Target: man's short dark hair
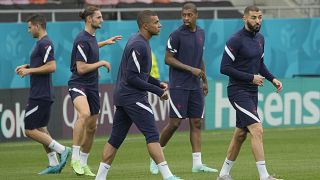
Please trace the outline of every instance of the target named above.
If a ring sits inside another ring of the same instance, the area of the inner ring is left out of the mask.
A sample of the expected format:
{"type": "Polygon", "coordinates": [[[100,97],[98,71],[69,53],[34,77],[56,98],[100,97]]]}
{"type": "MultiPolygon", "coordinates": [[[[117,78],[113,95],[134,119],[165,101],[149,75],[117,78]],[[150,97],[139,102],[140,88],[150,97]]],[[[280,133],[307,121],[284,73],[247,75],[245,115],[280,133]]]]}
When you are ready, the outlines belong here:
{"type": "Polygon", "coordinates": [[[26,20],[26,22],[31,22],[31,24],[36,25],[34,24],[38,24],[44,29],[46,29],[46,18],[41,14],[33,14],[29,16],[26,20]]]}
{"type": "Polygon", "coordinates": [[[137,22],[139,29],[141,28],[144,23],[148,23],[150,21],[150,17],[153,16],[157,16],[156,12],[149,10],[146,10],[139,12],[137,16],[137,22]]]}
{"type": "Polygon", "coordinates": [[[182,10],[186,10],[190,9],[195,13],[197,13],[197,8],[195,4],[193,3],[187,3],[183,5],[182,10]]]}
{"type": "Polygon", "coordinates": [[[245,16],[246,15],[250,13],[248,12],[251,11],[259,12],[260,10],[257,6],[253,5],[246,7],[244,11],[245,16]]]}

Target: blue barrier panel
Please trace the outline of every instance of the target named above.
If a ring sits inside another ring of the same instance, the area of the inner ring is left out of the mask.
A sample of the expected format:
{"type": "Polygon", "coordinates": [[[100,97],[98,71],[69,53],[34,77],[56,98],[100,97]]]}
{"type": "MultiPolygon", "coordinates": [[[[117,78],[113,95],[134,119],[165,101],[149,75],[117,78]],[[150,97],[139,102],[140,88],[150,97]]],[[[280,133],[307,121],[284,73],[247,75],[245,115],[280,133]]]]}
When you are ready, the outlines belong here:
{"type": "MultiPolygon", "coordinates": [[[[265,63],[273,72],[278,78],[290,78],[294,75],[299,74],[320,74],[320,32],[320,18],[314,18],[310,19],[265,19],[261,30],[265,37],[265,63]]],[[[29,86],[29,78],[27,77],[22,79],[13,73],[16,66],[24,63],[28,63],[30,54],[35,42],[28,33],[26,23],[19,24],[15,23],[0,23],[0,39],[3,41],[0,44],[0,88],[24,88],[29,86]]],[[[198,25],[205,29],[206,34],[205,49],[204,57],[207,68],[208,79],[226,79],[219,71],[221,57],[226,41],[233,33],[242,28],[243,24],[242,20],[198,20],[198,25]]],[[[78,32],[82,30],[84,26],[82,22],[58,22],[54,23],[48,23],[47,28],[49,35],[53,41],[55,48],[55,55],[57,63],[57,70],[53,76],[54,86],[65,86],[70,76],[70,70],[69,70],[71,51],[73,40],[78,32]]],[[[105,70],[100,70],[101,76],[100,83],[111,83],[115,82],[119,65],[124,47],[129,37],[138,30],[137,26],[135,21],[109,21],[104,23],[102,29],[97,31],[97,39],[102,40],[118,34],[123,35],[124,39],[114,45],[100,48],[100,58],[111,61],[112,69],[109,75],[105,70]]],[[[166,20],[161,22],[163,26],[159,36],[151,39],[150,43],[157,61],[161,80],[168,80],[168,67],[164,62],[164,55],[168,37],[172,31],[181,25],[181,20],[166,20]]]]}

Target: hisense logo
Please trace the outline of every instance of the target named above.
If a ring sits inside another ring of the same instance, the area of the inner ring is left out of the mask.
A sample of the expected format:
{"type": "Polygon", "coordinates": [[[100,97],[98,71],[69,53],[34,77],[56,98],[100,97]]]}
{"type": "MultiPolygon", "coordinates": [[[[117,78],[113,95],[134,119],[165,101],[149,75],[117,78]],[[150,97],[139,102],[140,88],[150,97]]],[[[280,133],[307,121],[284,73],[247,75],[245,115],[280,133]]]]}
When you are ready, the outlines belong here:
{"type": "MultiPolygon", "coordinates": [[[[258,102],[259,102],[257,110],[261,121],[264,121],[264,125],[274,126],[291,125],[305,125],[320,124],[320,91],[316,91],[311,88],[303,92],[299,91],[296,87],[291,87],[292,91],[288,90],[291,88],[284,86],[286,90],[284,92],[278,93],[274,92],[270,93],[263,93],[261,90],[258,94],[258,102]]],[[[234,109],[231,105],[228,99],[226,92],[226,85],[220,82],[214,84],[214,91],[209,93],[214,94],[214,99],[209,100],[214,102],[213,116],[214,120],[214,124],[212,128],[224,128],[235,127],[236,113],[234,109]],[[227,124],[222,122],[228,122],[227,124]]],[[[210,111],[208,108],[206,112],[210,111]]],[[[208,104],[205,105],[208,107],[208,104]]]]}

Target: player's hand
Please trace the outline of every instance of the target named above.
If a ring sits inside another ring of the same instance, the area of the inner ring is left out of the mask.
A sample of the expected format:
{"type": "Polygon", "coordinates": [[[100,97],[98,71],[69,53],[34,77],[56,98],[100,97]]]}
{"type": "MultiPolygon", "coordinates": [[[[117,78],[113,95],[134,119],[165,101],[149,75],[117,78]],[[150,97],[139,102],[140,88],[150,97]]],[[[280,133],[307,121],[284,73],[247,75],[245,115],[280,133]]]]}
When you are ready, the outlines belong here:
{"type": "Polygon", "coordinates": [[[161,82],[160,84],[160,88],[166,91],[168,88],[168,84],[164,82],[161,82]]]}
{"type": "Polygon", "coordinates": [[[278,80],[274,78],[272,81],[272,84],[276,87],[277,91],[277,93],[281,92],[283,88],[282,83],[278,80]]]}
{"type": "Polygon", "coordinates": [[[207,83],[203,83],[203,91],[205,96],[207,96],[208,92],[208,84],[207,83]]]}
{"type": "Polygon", "coordinates": [[[254,75],[254,79],[253,79],[252,83],[259,86],[263,86],[264,80],[266,78],[260,75],[254,75]]]}
{"type": "Polygon", "coordinates": [[[164,101],[162,100],[167,100],[169,96],[168,91],[164,91],[163,95],[160,97],[160,100],[164,101]]]}
{"type": "Polygon", "coordinates": [[[122,36],[120,35],[116,35],[118,36],[114,36],[104,41],[104,42],[106,45],[110,45],[114,44],[118,41],[122,39],[122,36]]]}
{"type": "Polygon", "coordinates": [[[17,70],[17,74],[22,78],[27,75],[30,74],[30,69],[23,67],[22,67],[17,70]]]}
{"type": "Polygon", "coordinates": [[[102,61],[102,66],[104,66],[108,71],[109,73],[111,69],[111,66],[109,62],[102,60],[101,63],[102,61]]]}
{"type": "Polygon", "coordinates": [[[190,72],[194,75],[198,77],[201,77],[202,78],[205,74],[202,70],[194,67],[191,67],[190,70],[190,72]]]}
{"type": "Polygon", "coordinates": [[[24,64],[24,65],[17,66],[15,70],[16,74],[18,74],[18,70],[20,70],[22,68],[28,68],[30,66],[28,64],[24,64]]]}

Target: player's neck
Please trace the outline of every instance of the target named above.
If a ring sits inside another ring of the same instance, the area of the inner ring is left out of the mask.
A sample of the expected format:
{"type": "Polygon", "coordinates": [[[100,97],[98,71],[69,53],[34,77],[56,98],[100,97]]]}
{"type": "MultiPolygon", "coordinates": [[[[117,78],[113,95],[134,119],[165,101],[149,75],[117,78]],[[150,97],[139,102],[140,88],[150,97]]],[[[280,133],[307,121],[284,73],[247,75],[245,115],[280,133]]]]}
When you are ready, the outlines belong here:
{"type": "Polygon", "coordinates": [[[96,29],[91,27],[91,25],[86,25],[85,27],[85,31],[94,36],[96,32],[96,29]]]}
{"type": "Polygon", "coordinates": [[[150,33],[140,29],[139,32],[148,42],[149,38],[150,40],[152,36],[150,33]]]}
{"type": "Polygon", "coordinates": [[[42,39],[43,37],[47,35],[47,32],[45,31],[40,31],[39,33],[38,40],[42,39]]]}

